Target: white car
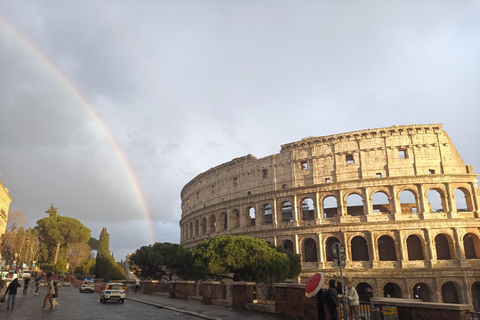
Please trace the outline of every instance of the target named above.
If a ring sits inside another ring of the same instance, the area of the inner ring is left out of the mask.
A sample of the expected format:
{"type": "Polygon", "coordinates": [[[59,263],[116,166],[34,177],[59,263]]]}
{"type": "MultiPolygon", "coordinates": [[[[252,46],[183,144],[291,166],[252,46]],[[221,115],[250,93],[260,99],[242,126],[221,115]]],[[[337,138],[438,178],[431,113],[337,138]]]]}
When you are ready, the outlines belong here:
{"type": "Polygon", "coordinates": [[[89,279],[85,279],[85,280],[81,286],[80,285],[79,292],[95,292],[95,286],[94,279],[88,280],[89,279]]]}
{"type": "Polygon", "coordinates": [[[105,288],[101,293],[100,298],[100,302],[103,303],[109,301],[114,301],[124,303],[125,299],[126,293],[125,289],[122,283],[108,283],[105,288]]]}

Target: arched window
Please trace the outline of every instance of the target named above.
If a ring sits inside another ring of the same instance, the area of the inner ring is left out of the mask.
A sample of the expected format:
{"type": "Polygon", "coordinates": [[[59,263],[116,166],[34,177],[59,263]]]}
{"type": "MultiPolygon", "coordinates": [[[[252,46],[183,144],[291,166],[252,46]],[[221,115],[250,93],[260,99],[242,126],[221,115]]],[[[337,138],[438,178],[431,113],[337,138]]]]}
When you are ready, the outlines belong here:
{"type": "Polygon", "coordinates": [[[201,221],[201,234],[205,235],[207,232],[206,233],[206,228],[207,222],[205,217],[203,217],[201,221]]]}
{"type": "Polygon", "coordinates": [[[334,261],[335,257],[334,258],[332,247],[334,243],[339,242],[340,242],[338,238],[334,237],[329,237],[326,241],[326,249],[325,247],[326,253],[327,261],[334,261]]]}
{"type": "Polygon", "coordinates": [[[387,214],[391,213],[391,209],[388,197],[385,193],[381,192],[376,192],[372,197],[372,202],[373,212],[379,212],[377,213],[387,214]]]}
{"type": "Polygon", "coordinates": [[[478,236],[472,233],[467,233],[463,238],[465,254],[465,258],[468,259],[479,259],[480,257],[480,241],[478,236]]]}
{"type": "Polygon", "coordinates": [[[316,243],[313,239],[309,238],[307,238],[304,242],[304,261],[307,262],[317,262],[317,248],[316,243]]]}
{"type": "Polygon", "coordinates": [[[273,212],[272,207],[270,204],[266,204],[265,206],[264,204],[264,211],[263,209],[264,215],[264,224],[272,224],[273,220],[273,212]]]}
{"type": "Polygon", "coordinates": [[[458,284],[456,282],[450,281],[443,284],[441,289],[442,295],[442,299],[444,303],[453,303],[457,304],[461,303],[459,297],[460,288],[458,284]]]}
{"type": "Polygon", "coordinates": [[[227,213],[223,212],[222,214],[221,212],[221,217],[223,224],[223,229],[226,230],[228,229],[228,217],[227,213]]]}
{"type": "Polygon", "coordinates": [[[363,200],[361,196],[357,194],[350,194],[347,198],[347,214],[353,216],[359,216],[364,215],[363,206],[363,200]]]}
{"type": "Polygon", "coordinates": [[[437,256],[437,260],[448,260],[452,259],[452,255],[451,254],[448,240],[444,235],[440,234],[435,237],[435,243],[437,256]]]}
{"type": "Polygon", "coordinates": [[[337,199],[333,196],[328,196],[323,199],[324,218],[332,218],[337,216],[338,215],[338,211],[337,207],[338,207],[337,203],[337,199]]]}
{"type": "Polygon", "coordinates": [[[195,236],[198,236],[199,234],[199,220],[196,220],[195,223],[195,236]]]}
{"type": "Polygon", "coordinates": [[[293,253],[295,252],[294,250],[294,246],[292,241],[288,240],[285,240],[284,244],[284,248],[287,250],[289,250],[293,253]]]}
{"type": "Polygon", "coordinates": [[[370,298],[373,297],[373,289],[369,284],[365,282],[360,282],[356,287],[357,292],[359,297],[359,300],[363,302],[370,302],[370,298]]]}
{"type": "Polygon", "coordinates": [[[423,249],[421,241],[416,235],[410,235],[407,239],[407,244],[408,260],[424,260],[423,249]]]}
{"type": "Polygon", "coordinates": [[[351,244],[352,257],[352,261],[369,261],[369,257],[368,248],[366,240],[362,237],[361,236],[357,236],[352,239],[351,244]]]}
{"type": "Polygon", "coordinates": [[[386,284],[383,289],[384,293],[384,297],[397,298],[402,298],[402,295],[400,286],[398,284],[391,282],[390,282],[386,284]]]}
{"type": "Polygon", "coordinates": [[[467,189],[463,188],[457,188],[454,192],[455,201],[457,210],[457,212],[460,212],[469,211],[469,212],[473,211],[473,207],[470,195],[470,193],[467,189]]]}
{"type": "Polygon", "coordinates": [[[254,207],[250,207],[248,210],[249,214],[248,217],[249,221],[248,225],[251,226],[255,226],[255,218],[256,214],[255,209],[254,207]]]}
{"type": "Polygon", "coordinates": [[[302,202],[302,216],[303,220],[314,220],[314,203],[312,199],[310,198],[305,198],[302,202]]]}
{"type": "Polygon", "coordinates": [[[400,193],[400,198],[401,212],[404,213],[415,213],[415,214],[419,212],[417,205],[417,200],[415,195],[412,191],[408,190],[405,190],[400,193]]]}
{"type": "Polygon", "coordinates": [[[290,202],[284,202],[282,205],[282,222],[291,222],[293,221],[292,206],[290,202]]]}
{"type": "Polygon", "coordinates": [[[444,200],[443,193],[441,194],[438,190],[434,189],[430,189],[427,194],[430,209],[429,212],[445,212],[443,204],[444,200]]]}
{"type": "Polygon", "coordinates": [[[209,226],[210,232],[216,232],[216,219],[215,215],[211,215],[210,218],[209,222],[209,226]]]}
{"type": "Polygon", "coordinates": [[[194,236],[193,229],[193,222],[190,222],[190,232],[189,233],[191,238],[195,237],[194,236]]]}
{"type": "Polygon", "coordinates": [[[432,292],[430,288],[427,284],[423,283],[418,283],[414,285],[413,290],[413,298],[422,300],[425,302],[432,302],[432,292]]]}
{"type": "Polygon", "coordinates": [[[239,228],[240,226],[240,214],[238,210],[233,210],[232,215],[233,223],[233,227],[235,228],[239,228]]]}
{"type": "Polygon", "coordinates": [[[397,261],[395,245],[393,240],[389,236],[383,235],[385,236],[381,236],[378,240],[378,244],[379,256],[380,261],[397,261]]]}

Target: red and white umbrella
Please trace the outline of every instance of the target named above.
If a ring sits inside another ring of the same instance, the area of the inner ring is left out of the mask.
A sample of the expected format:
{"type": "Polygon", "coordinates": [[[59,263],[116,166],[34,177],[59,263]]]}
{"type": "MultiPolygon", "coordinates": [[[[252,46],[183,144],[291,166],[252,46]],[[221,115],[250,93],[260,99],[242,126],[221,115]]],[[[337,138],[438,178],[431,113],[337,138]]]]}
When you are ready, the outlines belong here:
{"type": "Polygon", "coordinates": [[[305,296],[309,298],[314,297],[323,286],[325,282],[325,274],[322,272],[318,272],[309,278],[307,283],[305,287],[305,296]]]}

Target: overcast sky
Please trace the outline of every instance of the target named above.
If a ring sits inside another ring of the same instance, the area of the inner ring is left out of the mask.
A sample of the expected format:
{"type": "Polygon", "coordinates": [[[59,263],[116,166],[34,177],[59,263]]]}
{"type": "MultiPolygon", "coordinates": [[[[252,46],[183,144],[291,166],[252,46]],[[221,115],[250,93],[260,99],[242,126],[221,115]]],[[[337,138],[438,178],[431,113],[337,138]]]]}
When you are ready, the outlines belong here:
{"type": "Polygon", "coordinates": [[[179,243],[180,193],[183,186],[197,175],[217,165],[247,154],[263,157],[280,152],[280,146],[310,136],[319,136],[394,125],[441,123],[453,141],[465,163],[480,173],[480,1],[292,1],[270,0],[164,1],[0,0],[0,180],[8,188],[13,199],[9,212],[24,210],[32,227],[53,202],[60,215],[78,218],[98,239],[102,226],[110,232],[110,247],[117,260],[153,241],[179,243]]]}

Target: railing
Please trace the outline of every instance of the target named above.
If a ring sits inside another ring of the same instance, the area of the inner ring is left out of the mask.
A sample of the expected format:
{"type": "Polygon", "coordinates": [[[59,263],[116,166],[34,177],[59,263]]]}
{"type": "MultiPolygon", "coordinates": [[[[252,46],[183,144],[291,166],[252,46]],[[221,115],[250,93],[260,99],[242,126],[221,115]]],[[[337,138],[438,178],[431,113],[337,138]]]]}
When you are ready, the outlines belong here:
{"type": "MultiPolygon", "coordinates": [[[[480,312],[469,312],[466,314],[470,314],[471,318],[471,320],[480,320],[480,312]]],[[[467,318],[468,320],[468,317],[467,318]]]]}

